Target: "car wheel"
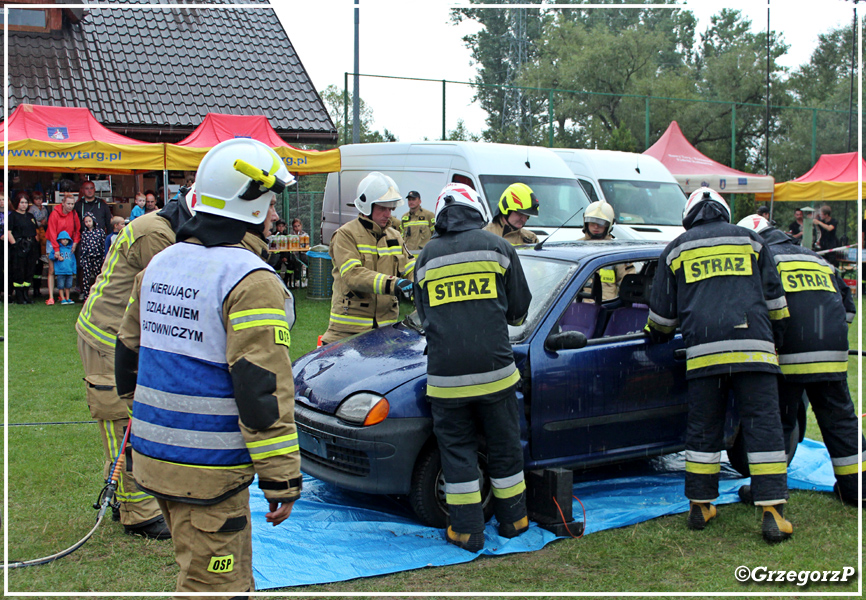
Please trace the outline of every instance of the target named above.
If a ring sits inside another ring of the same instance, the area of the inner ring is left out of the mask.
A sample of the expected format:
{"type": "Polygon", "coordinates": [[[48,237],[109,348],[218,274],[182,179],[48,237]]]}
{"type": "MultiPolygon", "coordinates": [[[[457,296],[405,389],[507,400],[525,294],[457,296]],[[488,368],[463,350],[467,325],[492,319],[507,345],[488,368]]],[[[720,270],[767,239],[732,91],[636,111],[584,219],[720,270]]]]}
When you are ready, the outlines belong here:
{"type": "MultiPolygon", "coordinates": [[[[750,477],[749,465],[742,427],[740,427],[735,437],[732,447],[727,451],[730,465],[744,477],[750,477]]],[[[795,424],[794,428],[791,433],[789,444],[790,450],[787,456],[787,462],[789,466],[796,452],[800,439],[800,425],[798,420],[795,424]]]]}
{"type": "MultiPolygon", "coordinates": [[[[409,496],[410,505],[420,521],[425,525],[437,528],[445,528],[448,524],[448,510],[444,492],[445,481],[442,471],[440,453],[436,444],[427,444],[420,454],[413,472],[411,488],[409,496]]],[[[480,474],[483,482],[481,491],[485,522],[490,519],[493,513],[492,491],[490,485],[489,478],[486,473],[486,456],[479,451],[478,455],[480,474]]]]}

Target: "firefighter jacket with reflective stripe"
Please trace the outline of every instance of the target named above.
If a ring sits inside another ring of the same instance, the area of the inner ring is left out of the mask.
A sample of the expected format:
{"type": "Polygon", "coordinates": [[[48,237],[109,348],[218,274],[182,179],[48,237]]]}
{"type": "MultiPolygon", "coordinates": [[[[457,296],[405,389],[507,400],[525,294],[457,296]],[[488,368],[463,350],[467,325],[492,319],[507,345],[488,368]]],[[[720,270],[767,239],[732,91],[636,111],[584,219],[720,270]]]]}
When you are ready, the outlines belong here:
{"type": "Polygon", "coordinates": [[[814,252],[793,243],[787,235],[775,229],[769,229],[761,234],[772,255],[782,283],[791,316],[779,354],[780,367],[786,378],[792,381],[803,382],[847,379],[848,359],[848,325],[853,320],[856,310],[850,289],[830,265],[814,252]]]}
{"type": "Polygon", "coordinates": [[[199,504],[217,503],[248,486],[256,473],[266,499],[291,502],[300,492],[298,439],[293,417],[294,390],[289,355],[289,321],[294,319],[291,297],[272,269],[260,257],[266,242],[248,232],[240,245],[204,247],[193,238],[162,251],[138,278],[118,338],[128,348],[139,351],[138,376],[132,407],[133,472],[140,487],[160,498],[199,504]]]}
{"type": "Polygon", "coordinates": [[[432,398],[444,401],[510,392],[519,379],[508,334],[508,324],[520,324],[526,316],[532,298],[516,251],[503,239],[479,228],[455,233],[439,232],[421,252],[416,268],[415,303],[428,341],[427,394],[432,398]]]}
{"type": "Polygon", "coordinates": [[[651,336],[663,339],[672,336],[676,327],[680,326],[687,351],[687,378],[747,371],[780,372],[775,345],[781,338],[788,315],[786,299],[769,251],[758,235],[751,231],[720,220],[699,221],[669,244],[660,257],[652,286],[647,329],[651,336]]]}
{"type": "Polygon", "coordinates": [[[501,222],[502,218],[494,218],[491,223],[484,227],[484,230],[492,233],[500,237],[502,237],[512,245],[521,245],[534,244],[538,242],[538,238],[536,234],[524,227],[518,230],[509,227],[510,232],[505,233],[505,225],[501,222]]]}
{"type": "Polygon", "coordinates": [[[327,343],[358,333],[397,322],[399,315],[399,307],[396,295],[395,285],[398,278],[411,279],[416,260],[405,248],[403,240],[398,231],[390,227],[383,230],[371,220],[362,215],[339,228],[333,235],[329,250],[333,263],[333,285],[332,302],[328,330],[323,338],[327,343]]]}
{"type": "Polygon", "coordinates": [[[101,272],[94,283],[92,290],[79,315],[76,326],[79,337],[88,344],[98,349],[114,349],[118,329],[128,303],[136,275],[144,269],[155,255],[175,243],[175,234],[168,220],[153,212],[136,219],[124,227],[113,243],[104,261],[101,272]]]}
{"type": "Polygon", "coordinates": [[[434,214],[427,210],[419,207],[415,210],[411,210],[402,216],[401,227],[401,232],[404,239],[405,245],[408,250],[420,250],[428,243],[432,236],[434,229],[434,214]]]}

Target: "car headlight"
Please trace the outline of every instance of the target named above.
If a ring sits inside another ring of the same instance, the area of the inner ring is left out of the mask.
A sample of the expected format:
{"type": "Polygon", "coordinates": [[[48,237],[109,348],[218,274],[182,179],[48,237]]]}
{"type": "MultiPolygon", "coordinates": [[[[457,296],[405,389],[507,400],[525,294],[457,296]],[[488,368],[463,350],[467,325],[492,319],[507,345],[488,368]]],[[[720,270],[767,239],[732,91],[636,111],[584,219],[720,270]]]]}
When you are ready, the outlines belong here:
{"type": "Polygon", "coordinates": [[[360,392],[349,397],[340,405],[336,412],[336,416],[341,419],[352,424],[368,426],[376,424],[384,420],[387,416],[390,410],[390,406],[386,398],[380,395],[367,392],[360,392]]]}

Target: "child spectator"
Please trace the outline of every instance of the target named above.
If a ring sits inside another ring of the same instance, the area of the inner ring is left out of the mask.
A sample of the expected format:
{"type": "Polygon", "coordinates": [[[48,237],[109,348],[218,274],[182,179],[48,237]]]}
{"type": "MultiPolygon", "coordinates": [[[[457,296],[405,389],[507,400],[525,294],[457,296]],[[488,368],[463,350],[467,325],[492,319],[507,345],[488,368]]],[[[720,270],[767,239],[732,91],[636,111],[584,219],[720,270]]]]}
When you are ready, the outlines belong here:
{"type": "Polygon", "coordinates": [[[65,231],[60,231],[57,236],[57,241],[59,249],[55,254],[53,244],[48,244],[49,257],[53,262],[60,304],[74,304],[70,297],[70,290],[72,286],[72,281],[77,269],[75,256],[72,244],[72,237],[65,231]]]}
{"type": "Polygon", "coordinates": [[[135,204],[136,206],[132,209],[129,220],[131,221],[140,216],[145,215],[145,209],[146,197],[144,193],[140,192],[135,195],[135,204]]]}
{"type": "Polygon", "coordinates": [[[84,220],[84,226],[81,233],[81,241],[79,253],[81,261],[82,277],[80,284],[82,302],[86,301],[91,287],[95,281],[100,271],[104,257],[105,239],[105,233],[103,229],[95,226],[95,217],[90,213],[85,213],[84,220]]]}
{"type": "Polygon", "coordinates": [[[112,232],[106,237],[104,249],[104,256],[107,255],[112,243],[123,228],[125,223],[124,218],[119,216],[114,216],[111,221],[112,232]]]}

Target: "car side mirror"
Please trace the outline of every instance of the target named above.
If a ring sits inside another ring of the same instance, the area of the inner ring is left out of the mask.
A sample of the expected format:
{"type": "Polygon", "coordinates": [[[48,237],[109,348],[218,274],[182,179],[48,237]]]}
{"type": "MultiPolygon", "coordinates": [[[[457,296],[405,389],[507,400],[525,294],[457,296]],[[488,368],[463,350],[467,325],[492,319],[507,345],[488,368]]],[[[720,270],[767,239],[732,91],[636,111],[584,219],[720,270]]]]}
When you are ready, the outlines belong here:
{"type": "Polygon", "coordinates": [[[551,352],[556,352],[560,350],[568,350],[581,349],[587,345],[587,339],[586,335],[578,331],[565,331],[567,332],[553,333],[545,340],[544,348],[551,352]]]}

